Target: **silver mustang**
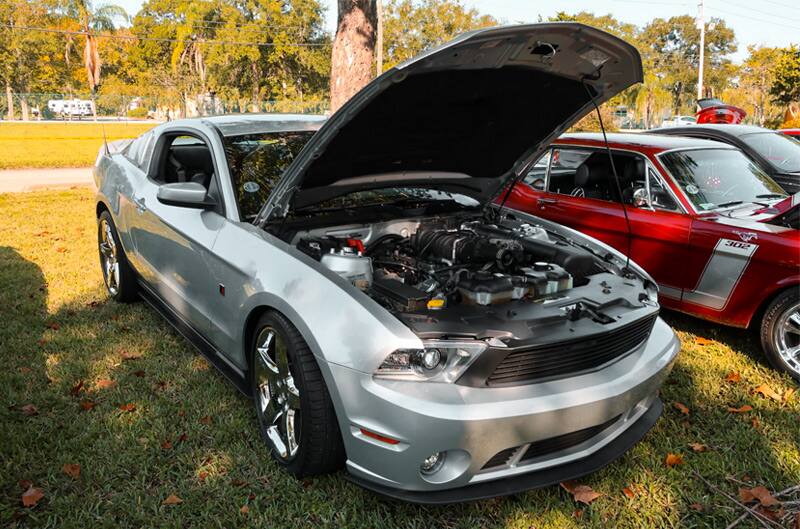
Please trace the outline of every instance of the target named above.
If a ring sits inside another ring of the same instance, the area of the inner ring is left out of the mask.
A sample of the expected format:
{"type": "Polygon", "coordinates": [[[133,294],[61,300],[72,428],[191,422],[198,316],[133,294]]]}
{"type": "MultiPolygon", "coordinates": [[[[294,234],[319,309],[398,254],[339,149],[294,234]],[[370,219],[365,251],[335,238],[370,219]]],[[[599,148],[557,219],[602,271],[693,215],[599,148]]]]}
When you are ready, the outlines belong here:
{"type": "Polygon", "coordinates": [[[579,24],[563,23],[491,28],[470,33],[384,73],[331,117],[242,115],[192,119],[162,124],[131,142],[102,149],[95,167],[100,262],[109,295],[120,302],[144,298],[218,367],[243,393],[252,397],[263,437],[276,461],[296,476],[320,474],[346,466],[350,480],[382,494],[422,503],[446,503],[513,493],[590,473],[617,458],[641,438],[657,420],[663,407],[657,395],[680,347],[673,331],[659,318],[656,285],[645,272],[608,246],[565,227],[501,206],[509,184],[527,173],[547,145],[582,115],[642,78],[640,58],[634,48],[613,36],[579,24]]]}

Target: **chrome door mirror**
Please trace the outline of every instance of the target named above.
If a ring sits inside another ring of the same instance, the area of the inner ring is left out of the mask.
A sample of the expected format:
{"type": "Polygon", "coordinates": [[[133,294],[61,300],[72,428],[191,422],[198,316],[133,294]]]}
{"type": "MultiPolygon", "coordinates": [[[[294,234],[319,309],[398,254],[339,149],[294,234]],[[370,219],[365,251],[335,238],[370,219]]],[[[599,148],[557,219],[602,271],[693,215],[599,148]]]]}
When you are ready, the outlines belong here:
{"type": "Polygon", "coordinates": [[[633,193],[633,200],[632,200],[634,207],[641,208],[648,208],[652,207],[651,202],[651,198],[647,189],[643,187],[635,189],[633,193]]]}
{"type": "Polygon", "coordinates": [[[215,201],[207,197],[207,189],[201,184],[194,182],[178,182],[176,183],[169,183],[160,185],[157,194],[157,199],[164,204],[175,206],[203,209],[209,209],[215,207],[215,201]]]}

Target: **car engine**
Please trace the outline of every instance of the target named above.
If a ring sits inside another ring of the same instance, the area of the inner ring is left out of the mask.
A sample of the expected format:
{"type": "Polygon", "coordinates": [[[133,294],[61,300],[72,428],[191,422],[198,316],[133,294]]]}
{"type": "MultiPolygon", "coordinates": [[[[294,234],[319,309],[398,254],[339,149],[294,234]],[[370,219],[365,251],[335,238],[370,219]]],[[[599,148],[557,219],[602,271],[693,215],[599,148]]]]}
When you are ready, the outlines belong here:
{"type": "Polygon", "coordinates": [[[405,313],[426,310],[437,310],[456,305],[488,306],[526,299],[535,300],[545,298],[586,283],[588,274],[598,271],[593,255],[579,247],[554,239],[541,227],[526,225],[513,229],[487,224],[480,220],[452,218],[421,220],[409,229],[406,222],[400,229],[390,227],[370,233],[369,238],[359,238],[359,232],[320,236],[308,232],[296,241],[297,248],[348,280],[390,310],[405,313]]]}

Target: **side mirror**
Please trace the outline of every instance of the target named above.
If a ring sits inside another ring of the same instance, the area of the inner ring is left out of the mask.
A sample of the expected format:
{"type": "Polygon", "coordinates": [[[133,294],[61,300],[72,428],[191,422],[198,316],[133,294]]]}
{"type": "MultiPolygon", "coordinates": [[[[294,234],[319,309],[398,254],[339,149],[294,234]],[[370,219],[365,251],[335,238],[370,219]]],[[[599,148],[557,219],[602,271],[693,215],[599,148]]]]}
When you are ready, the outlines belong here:
{"type": "Polygon", "coordinates": [[[207,189],[201,184],[194,182],[180,182],[176,183],[169,183],[160,185],[157,192],[157,199],[162,203],[173,206],[203,209],[208,209],[212,208],[216,205],[215,201],[207,197],[207,189]]]}
{"type": "Polygon", "coordinates": [[[634,189],[632,200],[634,207],[641,208],[647,208],[652,207],[651,202],[651,198],[646,188],[640,188],[642,187],[634,189]]]}

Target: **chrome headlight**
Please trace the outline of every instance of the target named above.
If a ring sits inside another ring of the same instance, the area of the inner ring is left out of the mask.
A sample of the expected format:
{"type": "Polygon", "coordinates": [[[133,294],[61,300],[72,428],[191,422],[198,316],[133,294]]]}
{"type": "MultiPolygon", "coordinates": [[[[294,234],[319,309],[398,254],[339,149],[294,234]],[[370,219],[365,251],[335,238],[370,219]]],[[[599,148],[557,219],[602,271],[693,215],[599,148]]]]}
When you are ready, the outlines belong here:
{"type": "Polygon", "coordinates": [[[472,363],[488,346],[484,342],[476,341],[463,341],[433,340],[424,342],[424,349],[400,349],[389,354],[375,373],[376,377],[451,383],[457,380],[472,363]]]}

